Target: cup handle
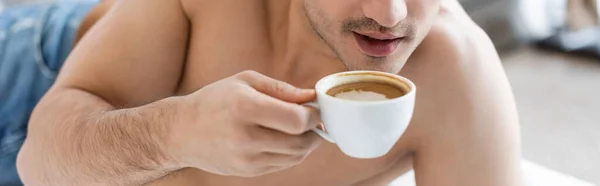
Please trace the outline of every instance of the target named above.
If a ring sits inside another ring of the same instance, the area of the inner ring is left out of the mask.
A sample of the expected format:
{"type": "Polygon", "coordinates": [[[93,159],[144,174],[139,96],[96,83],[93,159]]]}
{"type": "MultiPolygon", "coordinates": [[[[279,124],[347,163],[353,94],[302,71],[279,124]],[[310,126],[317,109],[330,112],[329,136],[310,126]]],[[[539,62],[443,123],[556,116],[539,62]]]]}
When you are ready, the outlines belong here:
{"type": "MultiPolygon", "coordinates": [[[[318,128],[313,128],[312,131],[316,133],[323,138],[328,141],[332,143],[335,143],[335,141],[331,138],[329,134],[323,130],[322,130],[317,127],[318,128]]],[[[313,108],[317,110],[321,110],[320,109],[319,105],[315,102],[308,102],[301,105],[306,106],[308,106],[313,108]]],[[[324,125],[321,126],[325,127],[324,125]]]]}

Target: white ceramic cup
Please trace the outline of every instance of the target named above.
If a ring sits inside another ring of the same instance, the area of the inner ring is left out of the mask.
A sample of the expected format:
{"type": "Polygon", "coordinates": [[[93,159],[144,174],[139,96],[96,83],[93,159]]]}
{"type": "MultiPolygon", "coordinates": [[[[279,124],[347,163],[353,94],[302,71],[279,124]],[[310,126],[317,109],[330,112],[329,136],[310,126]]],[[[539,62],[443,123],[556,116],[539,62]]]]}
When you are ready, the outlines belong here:
{"type": "Polygon", "coordinates": [[[415,101],[416,87],[409,79],[393,74],[375,71],[350,71],[333,74],[325,77],[318,81],[315,87],[317,95],[317,102],[305,103],[304,105],[313,107],[319,110],[325,131],[318,129],[312,129],[325,139],[336,144],[346,155],[356,158],[376,158],[387,154],[407,128],[411,120],[413,113],[415,101]],[[342,99],[331,96],[327,94],[328,90],[339,85],[356,82],[369,82],[375,81],[388,83],[397,86],[408,93],[400,97],[392,99],[379,101],[359,101],[342,99]]]}

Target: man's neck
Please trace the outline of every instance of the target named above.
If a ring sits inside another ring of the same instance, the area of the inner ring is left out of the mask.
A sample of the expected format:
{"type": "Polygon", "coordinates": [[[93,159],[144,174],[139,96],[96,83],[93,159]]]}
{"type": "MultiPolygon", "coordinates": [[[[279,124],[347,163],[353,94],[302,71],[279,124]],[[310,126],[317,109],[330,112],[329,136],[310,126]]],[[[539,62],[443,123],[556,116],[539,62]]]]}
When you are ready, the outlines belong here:
{"type": "Polygon", "coordinates": [[[287,46],[285,51],[286,55],[308,55],[306,54],[322,56],[328,59],[333,59],[337,60],[337,56],[335,54],[327,44],[316,34],[311,25],[306,14],[304,6],[302,0],[290,0],[288,9],[287,22],[288,26],[286,43],[287,46]]]}
{"type": "MultiPolygon", "coordinates": [[[[266,10],[269,16],[270,37],[272,41],[272,47],[274,68],[272,72],[274,76],[281,77],[294,82],[307,82],[316,81],[315,74],[319,74],[334,71],[337,69],[343,70],[344,66],[336,55],[322,39],[313,30],[305,12],[302,0],[268,0],[268,5],[266,10]]],[[[305,86],[309,87],[310,83],[305,86]]]]}

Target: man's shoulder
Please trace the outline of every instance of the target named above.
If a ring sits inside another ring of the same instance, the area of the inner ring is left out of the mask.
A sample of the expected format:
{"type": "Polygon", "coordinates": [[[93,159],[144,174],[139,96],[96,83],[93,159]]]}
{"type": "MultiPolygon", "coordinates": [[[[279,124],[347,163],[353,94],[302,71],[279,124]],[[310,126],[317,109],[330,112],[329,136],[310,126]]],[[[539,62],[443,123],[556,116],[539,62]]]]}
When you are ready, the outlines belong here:
{"type": "Polygon", "coordinates": [[[471,77],[481,75],[476,72],[483,71],[499,68],[500,60],[492,42],[485,32],[469,18],[467,14],[461,9],[459,10],[453,9],[451,10],[440,10],[440,15],[434,22],[428,34],[413,54],[407,64],[406,71],[435,71],[436,74],[444,74],[454,76],[458,75],[471,77]]]}
{"type": "Polygon", "coordinates": [[[511,90],[499,57],[492,42],[484,31],[473,22],[462,9],[449,9],[440,11],[440,15],[433,25],[428,35],[410,59],[402,73],[415,81],[422,97],[422,104],[432,110],[438,110],[440,114],[449,113],[466,116],[487,110],[508,110],[513,109],[511,104],[513,100],[511,90]]]}
{"type": "MultiPolygon", "coordinates": [[[[492,42],[488,36],[467,14],[460,5],[452,3],[441,7],[438,18],[434,22],[428,34],[425,38],[416,52],[417,58],[426,58],[432,62],[441,60],[451,64],[446,65],[475,65],[472,63],[479,63],[485,61],[499,61],[497,54],[492,42]]],[[[444,1],[447,2],[456,2],[454,1],[444,1]]]]}

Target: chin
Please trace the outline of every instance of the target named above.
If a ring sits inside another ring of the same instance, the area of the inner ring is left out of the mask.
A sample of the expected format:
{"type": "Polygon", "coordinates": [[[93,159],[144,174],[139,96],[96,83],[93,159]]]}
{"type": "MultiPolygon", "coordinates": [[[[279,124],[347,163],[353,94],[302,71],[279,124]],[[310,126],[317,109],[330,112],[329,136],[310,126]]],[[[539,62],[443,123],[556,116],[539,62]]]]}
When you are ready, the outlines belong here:
{"type": "Polygon", "coordinates": [[[395,73],[399,71],[399,68],[395,67],[398,65],[395,65],[390,62],[386,61],[376,62],[370,60],[368,61],[362,61],[352,65],[346,65],[348,68],[348,70],[364,70],[379,71],[391,73],[395,73]]]}
{"type": "Polygon", "coordinates": [[[395,51],[389,55],[380,57],[376,56],[371,56],[363,53],[356,45],[352,44],[350,45],[346,45],[342,48],[343,47],[332,47],[337,56],[343,63],[348,70],[364,70],[379,71],[391,73],[398,73],[408,58],[405,54],[407,48],[399,48],[395,51]]]}
{"type": "Polygon", "coordinates": [[[344,60],[344,63],[349,70],[366,70],[379,71],[391,73],[398,73],[401,69],[405,62],[405,61],[396,56],[392,55],[384,57],[376,57],[365,55],[361,53],[359,57],[355,57],[352,59],[358,59],[352,61],[344,60]]]}

